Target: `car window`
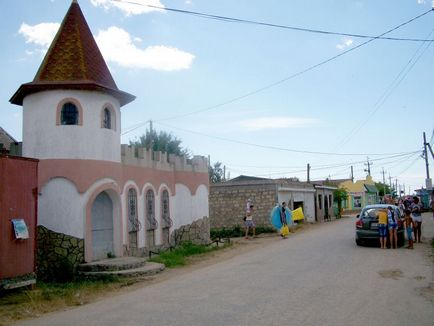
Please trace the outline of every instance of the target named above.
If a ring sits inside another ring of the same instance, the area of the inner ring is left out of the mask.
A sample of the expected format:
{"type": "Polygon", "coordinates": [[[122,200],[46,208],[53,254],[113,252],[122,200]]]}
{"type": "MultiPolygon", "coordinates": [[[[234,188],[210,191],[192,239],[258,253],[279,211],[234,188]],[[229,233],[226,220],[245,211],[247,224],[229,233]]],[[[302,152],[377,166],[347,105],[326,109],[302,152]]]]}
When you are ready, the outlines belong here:
{"type": "Polygon", "coordinates": [[[368,218],[373,219],[377,218],[378,210],[379,209],[373,208],[368,208],[363,210],[360,216],[363,218],[368,218]]]}

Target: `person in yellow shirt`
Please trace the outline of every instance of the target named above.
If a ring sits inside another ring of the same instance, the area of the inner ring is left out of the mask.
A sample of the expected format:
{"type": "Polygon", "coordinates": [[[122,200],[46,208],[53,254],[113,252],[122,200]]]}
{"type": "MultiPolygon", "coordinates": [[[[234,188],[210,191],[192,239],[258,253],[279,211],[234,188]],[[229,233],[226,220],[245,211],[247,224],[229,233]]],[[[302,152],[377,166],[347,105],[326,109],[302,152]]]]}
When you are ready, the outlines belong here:
{"type": "Polygon", "coordinates": [[[388,217],[387,210],[385,209],[380,209],[377,214],[378,220],[378,227],[380,239],[380,245],[382,249],[386,249],[387,235],[387,223],[388,217]]]}

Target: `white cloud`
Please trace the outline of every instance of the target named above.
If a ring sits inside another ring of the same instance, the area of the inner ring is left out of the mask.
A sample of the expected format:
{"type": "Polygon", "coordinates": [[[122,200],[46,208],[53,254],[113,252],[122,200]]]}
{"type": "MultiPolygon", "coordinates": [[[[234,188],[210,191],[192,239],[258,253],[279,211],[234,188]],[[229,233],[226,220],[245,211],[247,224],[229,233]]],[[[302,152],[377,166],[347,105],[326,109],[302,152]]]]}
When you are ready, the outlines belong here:
{"type": "Polygon", "coordinates": [[[245,120],[240,122],[240,126],[250,131],[253,131],[269,129],[276,129],[297,128],[308,127],[318,123],[318,120],[314,119],[299,118],[289,117],[265,117],[261,118],[251,119],[245,120]]]}
{"type": "Polygon", "coordinates": [[[353,44],[353,40],[349,38],[344,38],[343,40],[342,38],[342,43],[341,43],[335,46],[340,50],[343,50],[348,47],[349,47],[353,44]]]}
{"type": "Polygon", "coordinates": [[[187,5],[192,5],[192,1],[190,0],[186,0],[185,3],[187,5]]]}
{"type": "Polygon", "coordinates": [[[417,0],[417,3],[420,4],[425,4],[426,2],[426,0],[417,0]]]}
{"type": "Polygon", "coordinates": [[[118,27],[113,26],[105,30],[100,30],[96,38],[99,47],[103,55],[107,62],[113,62],[123,67],[132,68],[145,68],[166,71],[170,71],[186,69],[190,68],[195,56],[189,53],[176,48],[160,45],[150,46],[143,49],[137,47],[133,42],[129,33],[118,27]]]}
{"type": "Polygon", "coordinates": [[[163,12],[163,9],[153,8],[148,5],[157,7],[164,8],[164,5],[158,0],[135,0],[134,2],[138,4],[128,3],[124,3],[118,0],[117,1],[109,0],[91,0],[92,4],[97,7],[103,7],[106,11],[114,7],[115,7],[121,10],[126,16],[137,15],[151,12],[156,11],[163,12]]]}
{"type": "Polygon", "coordinates": [[[19,30],[19,34],[23,35],[27,43],[32,43],[46,50],[51,43],[55,35],[59,28],[60,24],[58,23],[42,23],[32,26],[25,23],[22,23],[19,30]]]}

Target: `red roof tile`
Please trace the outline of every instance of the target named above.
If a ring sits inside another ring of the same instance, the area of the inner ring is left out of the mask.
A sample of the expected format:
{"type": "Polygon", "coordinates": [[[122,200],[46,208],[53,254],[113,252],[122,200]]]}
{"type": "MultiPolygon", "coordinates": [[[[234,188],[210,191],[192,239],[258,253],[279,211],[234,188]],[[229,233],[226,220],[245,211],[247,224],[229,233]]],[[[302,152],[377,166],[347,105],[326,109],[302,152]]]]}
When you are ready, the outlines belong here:
{"type": "Polygon", "coordinates": [[[134,96],[118,89],[95,41],[89,27],[77,2],[73,1],[44,59],[32,83],[23,84],[12,97],[10,103],[21,105],[25,96],[37,92],[49,89],[72,89],[95,90],[108,93],[118,98],[122,106],[134,100],[134,96]]]}

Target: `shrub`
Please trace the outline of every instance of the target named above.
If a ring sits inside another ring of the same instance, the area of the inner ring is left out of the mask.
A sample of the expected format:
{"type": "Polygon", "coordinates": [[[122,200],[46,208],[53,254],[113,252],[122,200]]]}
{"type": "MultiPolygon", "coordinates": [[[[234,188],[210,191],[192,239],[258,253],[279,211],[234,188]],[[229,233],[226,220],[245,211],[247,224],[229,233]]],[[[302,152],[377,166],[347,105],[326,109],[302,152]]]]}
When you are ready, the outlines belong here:
{"type": "MultiPolygon", "coordinates": [[[[240,237],[244,236],[245,232],[244,228],[240,228],[242,227],[238,225],[233,226],[235,227],[229,228],[211,229],[210,232],[211,239],[226,238],[236,237],[240,237]]],[[[269,233],[275,233],[276,231],[274,228],[265,226],[260,226],[256,227],[256,234],[269,233]]]]}

